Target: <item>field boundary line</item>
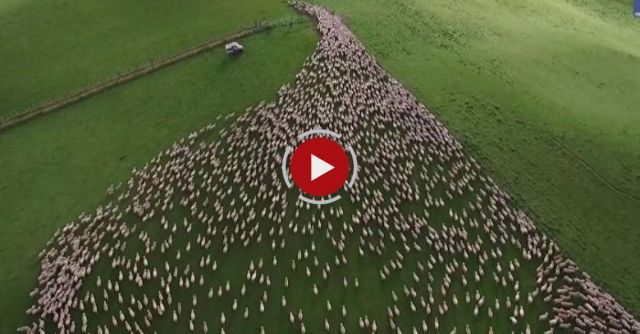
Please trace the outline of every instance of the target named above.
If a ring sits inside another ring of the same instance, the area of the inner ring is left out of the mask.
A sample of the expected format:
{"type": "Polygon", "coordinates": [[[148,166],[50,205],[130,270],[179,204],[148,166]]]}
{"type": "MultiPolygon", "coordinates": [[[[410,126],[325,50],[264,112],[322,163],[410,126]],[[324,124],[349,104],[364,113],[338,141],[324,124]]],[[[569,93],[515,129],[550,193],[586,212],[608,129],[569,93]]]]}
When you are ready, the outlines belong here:
{"type": "Polygon", "coordinates": [[[4,120],[0,120],[0,132],[14,126],[25,122],[32,119],[52,112],[73,104],[114,87],[134,80],[163,68],[177,63],[230,42],[234,40],[239,39],[270,30],[279,25],[279,22],[257,22],[253,27],[234,32],[223,37],[208,41],[194,47],[190,47],[175,54],[150,63],[125,73],[100,82],[62,98],[39,105],[21,112],[4,120]]]}
{"type": "Polygon", "coordinates": [[[636,202],[640,202],[640,198],[637,197],[632,194],[618,188],[610,182],[587,162],[563,144],[557,139],[556,139],[548,129],[541,127],[541,128],[550,139],[567,154],[573,158],[581,165],[585,168],[593,175],[603,184],[608,188],[613,191],[627,198],[636,202]]]}

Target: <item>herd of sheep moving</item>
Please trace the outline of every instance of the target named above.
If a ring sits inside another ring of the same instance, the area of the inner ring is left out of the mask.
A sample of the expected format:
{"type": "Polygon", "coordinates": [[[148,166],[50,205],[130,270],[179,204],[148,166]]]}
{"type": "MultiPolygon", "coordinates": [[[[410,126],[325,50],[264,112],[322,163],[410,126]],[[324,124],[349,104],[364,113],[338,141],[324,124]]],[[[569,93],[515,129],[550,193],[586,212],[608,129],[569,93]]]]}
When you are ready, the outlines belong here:
{"type": "Polygon", "coordinates": [[[584,333],[640,333],[640,324],[609,295],[600,289],[512,204],[509,199],[463,150],[460,144],[434,116],[380,66],[337,16],[316,5],[291,3],[298,10],[316,19],[321,39],[316,50],[296,76],[294,84],[282,87],[275,102],[258,104],[225,128],[212,124],[180,140],[140,170],[135,170],[128,183],[110,190],[110,200],[91,215],[84,215],[57,232],[41,255],[41,271],[28,314],[31,322],[18,330],[30,333],[150,333],[163,332],[230,333],[335,332],[424,333],[547,333],[565,331],[584,333]],[[296,191],[287,189],[279,176],[279,161],[286,146],[296,142],[296,135],[312,128],[330,129],[343,135],[342,140],[353,146],[359,157],[360,175],[353,187],[343,190],[343,199],[333,204],[317,207],[297,200],[296,191]]]}

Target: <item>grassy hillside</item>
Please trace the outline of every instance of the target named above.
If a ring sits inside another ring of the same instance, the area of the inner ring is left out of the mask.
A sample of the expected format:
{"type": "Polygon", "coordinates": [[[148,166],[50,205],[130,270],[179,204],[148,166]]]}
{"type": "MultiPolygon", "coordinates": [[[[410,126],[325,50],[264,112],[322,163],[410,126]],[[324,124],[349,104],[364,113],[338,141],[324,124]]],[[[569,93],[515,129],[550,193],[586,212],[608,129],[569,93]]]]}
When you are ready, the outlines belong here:
{"type": "MultiPolygon", "coordinates": [[[[462,139],[484,165],[559,242],[567,252],[633,310],[640,314],[640,243],[640,200],[640,114],[636,113],[640,102],[640,46],[637,42],[640,20],[631,20],[629,5],[623,1],[546,0],[534,2],[478,0],[457,3],[448,1],[321,0],[339,12],[385,67],[406,85],[462,139]]],[[[35,255],[59,226],[101,202],[107,185],[125,180],[133,166],[142,166],[168,144],[222,115],[241,110],[273,95],[281,84],[291,79],[305,56],[310,54],[316,37],[310,26],[299,26],[247,39],[248,54],[233,61],[219,51],[164,70],[64,110],[0,134],[0,277],[0,332],[12,332],[20,322],[38,269],[35,255]]],[[[292,15],[281,2],[161,2],[72,2],[47,0],[39,2],[4,1],[0,5],[0,63],[12,65],[0,67],[0,116],[83,86],[209,38],[225,34],[259,19],[292,15]]]]}
{"type": "MultiPolygon", "coordinates": [[[[43,259],[44,282],[37,293],[57,302],[43,302],[46,313],[76,296],[81,300],[76,307],[56,309],[85,332],[201,333],[425,333],[543,333],[553,326],[551,307],[587,310],[602,307],[584,296],[579,285],[589,283],[559,252],[553,243],[533,229],[527,220],[463,152],[461,146],[400,84],[377,66],[355,38],[340,26],[339,19],[318,8],[299,6],[318,18],[324,35],[320,46],[296,76],[295,84],[281,90],[272,103],[257,105],[232,124],[203,128],[164,151],[115,192],[93,216],[83,216],[54,237],[43,259]],[[342,134],[340,142],[350,144],[358,154],[359,176],[353,185],[343,190],[339,201],[321,207],[302,203],[298,188],[287,189],[280,176],[280,156],[287,145],[296,145],[296,135],[318,124],[342,134]],[[69,272],[82,281],[82,286],[70,297],[66,278],[69,272]]],[[[42,315],[40,328],[75,328],[69,322],[54,324],[50,316],[34,311],[34,321],[42,315]]],[[[621,311],[611,317],[622,318],[621,311]]]]}
{"type": "Polygon", "coordinates": [[[351,1],[323,0],[319,2],[335,9],[388,70],[402,81],[454,131],[501,183],[507,187],[579,264],[625,302],[638,315],[640,311],[640,239],[640,144],[640,79],[640,20],[633,20],[629,1],[574,1],[552,0],[518,2],[493,0],[455,1],[438,0],[404,1],[360,0],[351,1]]]}
{"type": "Polygon", "coordinates": [[[114,89],[61,111],[29,122],[0,134],[0,230],[0,313],[0,333],[11,333],[22,322],[28,299],[28,292],[34,286],[38,270],[36,255],[57,229],[85,210],[92,210],[104,197],[107,186],[125,180],[134,166],[141,167],[155,155],[179,138],[215,120],[218,116],[239,112],[263,99],[272,98],[283,83],[291,80],[303,61],[314,49],[317,37],[310,25],[304,24],[257,35],[244,41],[247,52],[239,58],[231,59],[220,49],[162,70],[144,78],[114,89]]]}
{"type": "Polygon", "coordinates": [[[32,1],[24,0],[0,2],[0,68],[0,117],[27,107],[89,85],[163,56],[171,55],[179,50],[251,25],[258,20],[279,18],[293,13],[280,1],[255,1],[249,0],[227,1],[198,0],[192,1],[134,1],[116,0],[104,1],[90,0],[84,1],[54,0],[32,1]]]}

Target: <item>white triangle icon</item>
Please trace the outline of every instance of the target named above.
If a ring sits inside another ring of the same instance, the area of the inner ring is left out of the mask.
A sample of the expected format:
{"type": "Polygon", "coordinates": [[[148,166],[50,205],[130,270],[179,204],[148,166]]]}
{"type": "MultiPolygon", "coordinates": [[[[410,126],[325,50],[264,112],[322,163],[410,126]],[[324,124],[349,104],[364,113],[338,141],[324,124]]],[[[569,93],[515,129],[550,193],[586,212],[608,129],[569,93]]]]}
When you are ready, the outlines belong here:
{"type": "Polygon", "coordinates": [[[311,181],[312,181],[330,171],[335,168],[332,165],[312,154],[311,155],[311,181]]]}

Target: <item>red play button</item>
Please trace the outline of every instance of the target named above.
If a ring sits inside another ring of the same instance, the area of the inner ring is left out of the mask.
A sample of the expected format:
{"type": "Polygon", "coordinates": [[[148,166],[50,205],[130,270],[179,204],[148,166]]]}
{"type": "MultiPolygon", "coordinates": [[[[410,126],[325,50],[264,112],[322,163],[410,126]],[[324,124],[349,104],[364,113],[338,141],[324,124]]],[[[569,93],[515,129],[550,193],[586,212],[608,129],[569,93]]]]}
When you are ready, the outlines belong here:
{"type": "Polygon", "coordinates": [[[346,181],[349,175],[349,159],[346,153],[338,143],[330,139],[322,137],[306,140],[295,149],[291,158],[290,165],[291,175],[295,184],[304,192],[310,195],[319,197],[329,195],[340,189],[346,181]]]}

